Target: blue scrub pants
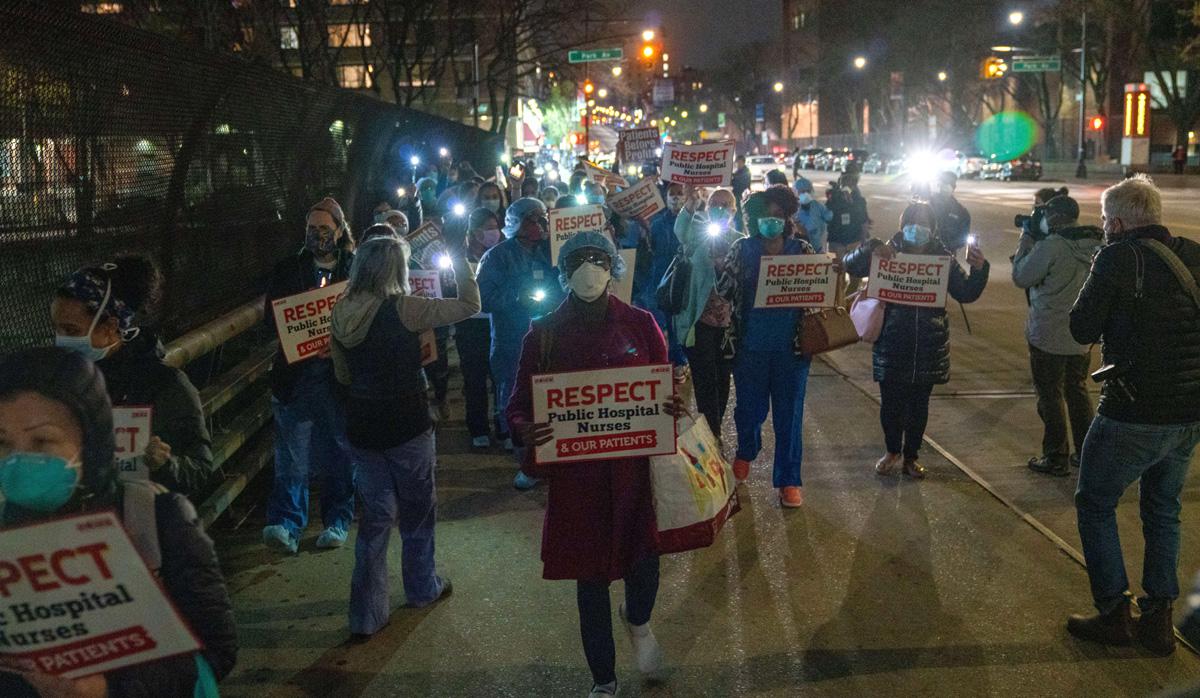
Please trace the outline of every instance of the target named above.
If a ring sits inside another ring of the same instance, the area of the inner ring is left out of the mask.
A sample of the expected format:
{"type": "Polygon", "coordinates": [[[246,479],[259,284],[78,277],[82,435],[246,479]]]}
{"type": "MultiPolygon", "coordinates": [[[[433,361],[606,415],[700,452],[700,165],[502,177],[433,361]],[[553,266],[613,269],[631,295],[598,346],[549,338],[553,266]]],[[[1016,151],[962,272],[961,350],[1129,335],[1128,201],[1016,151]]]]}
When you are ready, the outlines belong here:
{"type": "Polygon", "coordinates": [[[355,563],[351,583],[349,622],[351,633],[372,635],[387,624],[390,613],[387,553],[391,527],[398,526],[402,543],[401,573],[407,605],[417,607],[428,605],[440,597],[444,581],[436,575],[434,531],[436,518],[436,501],[434,467],[436,457],[433,429],[387,451],[353,449],[359,463],[358,488],[363,504],[363,515],[358,528],[355,549],[355,563]]]}
{"type": "Polygon", "coordinates": [[[294,389],[292,401],[284,403],[272,397],[276,433],[275,443],[274,485],[268,500],[267,525],[283,525],[298,541],[308,524],[310,475],[316,473],[319,479],[321,516],[324,526],[348,531],[354,516],[354,490],[355,470],[345,429],[345,415],[334,396],[332,371],[311,370],[302,375],[294,389]]]}
{"type": "Polygon", "coordinates": [[[761,427],[771,411],[775,438],[773,487],[802,486],[801,469],[803,449],[802,427],[806,390],[811,358],[798,356],[792,351],[764,351],[742,350],[736,355],[733,375],[736,388],[734,416],[737,433],[737,458],[752,462],[762,449],[761,427]]]}

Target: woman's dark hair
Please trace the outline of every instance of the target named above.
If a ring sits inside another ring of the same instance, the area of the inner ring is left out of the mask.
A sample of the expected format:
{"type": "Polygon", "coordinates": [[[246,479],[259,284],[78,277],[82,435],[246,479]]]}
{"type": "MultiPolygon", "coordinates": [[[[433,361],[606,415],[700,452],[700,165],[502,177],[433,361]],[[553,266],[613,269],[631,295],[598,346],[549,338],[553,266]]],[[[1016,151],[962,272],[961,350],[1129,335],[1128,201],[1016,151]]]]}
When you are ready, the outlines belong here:
{"type": "Polygon", "coordinates": [[[94,495],[101,505],[111,500],[116,491],[117,471],[114,460],[115,446],[111,403],[102,374],[94,364],[75,352],[54,347],[43,347],[20,351],[0,358],[0,401],[9,401],[22,393],[33,393],[62,404],[68,408],[79,423],[83,437],[82,464],[82,484],[88,494],[94,495]]]}
{"type": "Polygon", "coordinates": [[[528,177],[522,183],[520,192],[524,197],[526,191],[533,191],[532,196],[535,196],[540,190],[540,183],[535,177],[528,177]]]}
{"type": "Polygon", "coordinates": [[[504,189],[495,182],[490,182],[484,181],[479,187],[475,198],[474,205],[476,207],[482,206],[481,200],[485,189],[494,189],[499,196],[501,204],[501,211],[506,211],[509,204],[504,189]]]}
{"type": "Polygon", "coordinates": [[[936,236],[937,228],[937,217],[931,205],[922,201],[917,201],[909,204],[902,213],[900,220],[900,226],[902,230],[908,224],[916,222],[917,219],[922,217],[929,222],[932,233],[936,236]]]}
{"type": "Polygon", "coordinates": [[[482,207],[477,207],[469,214],[468,225],[468,231],[479,230],[489,219],[496,221],[497,225],[502,227],[503,223],[498,215],[489,209],[482,207]]]}
{"type": "Polygon", "coordinates": [[[558,209],[561,208],[570,208],[578,205],[576,197],[572,195],[563,195],[558,198],[555,203],[554,208],[558,209]]]}
{"type": "Polygon", "coordinates": [[[1035,194],[1035,199],[1040,200],[1043,204],[1059,196],[1066,196],[1070,193],[1068,187],[1064,186],[1058,189],[1055,189],[1051,187],[1040,188],[1035,194]]]}
{"type": "MultiPolygon", "coordinates": [[[[162,296],[163,278],[158,268],[150,258],[137,254],[122,254],[105,263],[90,265],[81,270],[102,279],[111,281],[112,295],[135,313],[144,323],[154,319],[162,296]]],[[[69,285],[64,284],[56,290],[56,296],[66,299],[83,300],[71,292],[69,285]]],[[[110,316],[111,306],[105,308],[101,320],[110,316]]]]}
{"type": "Polygon", "coordinates": [[[777,169],[769,171],[766,175],[766,179],[769,185],[773,185],[780,184],[787,185],[787,178],[785,173],[777,169]]]}

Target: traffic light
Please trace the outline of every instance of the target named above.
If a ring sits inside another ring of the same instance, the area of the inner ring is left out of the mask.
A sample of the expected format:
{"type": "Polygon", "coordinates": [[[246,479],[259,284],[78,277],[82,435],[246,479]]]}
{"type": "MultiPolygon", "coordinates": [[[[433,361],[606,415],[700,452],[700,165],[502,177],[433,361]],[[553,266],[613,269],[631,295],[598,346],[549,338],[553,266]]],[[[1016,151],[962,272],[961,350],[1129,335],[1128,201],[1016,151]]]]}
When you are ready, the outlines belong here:
{"type": "Polygon", "coordinates": [[[1008,70],[1008,65],[1003,58],[996,57],[988,57],[983,64],[981,73],[983,78],[988,80],[997,79],[1004,77],[1008,70]]]}
{"type": "Polygon", "coordinates": [[[593,94],[595,87],[594,83],[589,79],[585,81],[583,88],[585,95],[589,96],[593,94]]]}
{"type": "Polygon", "coordinates": [[[648,43],[643,45],[641,52],[642,57],[647,60],[651,60],[654,58],[656,51],[653,45],[648,43]]]}
{"type": "Polygon", "coordinates": [[[1096,115],[1091,118],[1090,123],[1091,130],[1096,131],[1103,131],[1105,126],[1105,117],[1102,115],[1096,115]]]}

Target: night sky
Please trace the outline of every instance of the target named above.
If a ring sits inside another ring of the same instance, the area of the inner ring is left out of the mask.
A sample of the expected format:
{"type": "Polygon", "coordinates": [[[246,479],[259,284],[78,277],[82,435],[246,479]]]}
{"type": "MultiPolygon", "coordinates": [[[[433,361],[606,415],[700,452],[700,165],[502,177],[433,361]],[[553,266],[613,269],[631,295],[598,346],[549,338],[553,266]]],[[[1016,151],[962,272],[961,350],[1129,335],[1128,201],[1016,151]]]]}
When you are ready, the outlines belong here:
{"type": "Polygon", "coordinates": [[[671,63],[706,68],[715,63],[725,48],[751,42],[758,39],[777,37],[781,31],[782,15],[780,0],[635,0],[630,14],[645,16],[648,27],[661,23],[666,33],[666,49],[672,56],[671,63]]]}

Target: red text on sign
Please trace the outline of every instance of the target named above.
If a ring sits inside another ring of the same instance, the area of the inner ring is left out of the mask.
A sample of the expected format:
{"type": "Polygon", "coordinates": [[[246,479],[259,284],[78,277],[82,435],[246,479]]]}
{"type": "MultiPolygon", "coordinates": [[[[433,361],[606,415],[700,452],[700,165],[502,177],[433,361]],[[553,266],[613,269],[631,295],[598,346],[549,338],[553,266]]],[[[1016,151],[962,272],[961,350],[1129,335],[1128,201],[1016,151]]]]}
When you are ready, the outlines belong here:
{"type": "Polygon", "coordinates": [[[52,591],[64,585],[78,586],[90,583],[92,579],[91,574],[97,574],[103,579],[112,579],[112,574],[105,558],[108,548],[106,543],[94,543],[73,548],[59,549],[48,555],[38,554],[19,557],[14,560],[0,560],[0,597],[7,598],[11,596],[13,586],[24,580],[34,592],[52,591]]]}
{"type": "Polygon", "coordinates": [[[651,381],[636,381],[619,383],[579,386],[564,388],[552,388],[547,391],[547,403],[549,408],[562,407],[574,407],[598,404],[609,400],[613,402],[636,402],[655,401],[658,383],[651,381]]]}

